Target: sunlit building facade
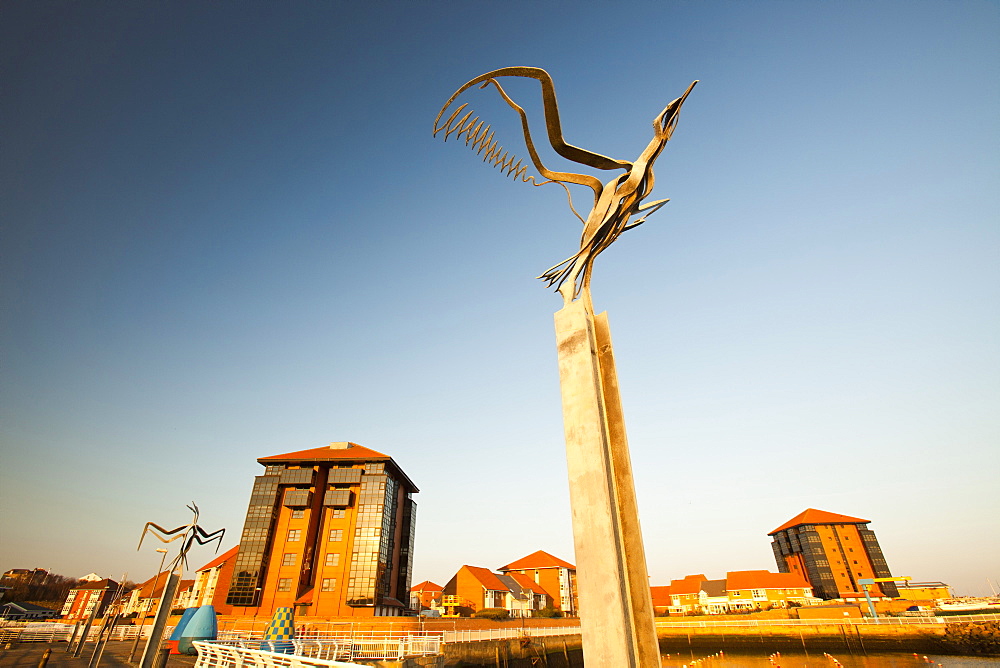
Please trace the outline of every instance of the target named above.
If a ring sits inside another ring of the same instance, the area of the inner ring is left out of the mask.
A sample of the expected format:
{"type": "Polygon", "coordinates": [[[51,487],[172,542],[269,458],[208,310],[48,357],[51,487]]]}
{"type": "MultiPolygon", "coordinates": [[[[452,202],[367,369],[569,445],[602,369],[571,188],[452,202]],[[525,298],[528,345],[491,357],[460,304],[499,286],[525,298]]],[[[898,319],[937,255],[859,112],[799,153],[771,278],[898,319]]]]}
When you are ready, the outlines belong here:
{"type": "MultiPolygon", "coordinates": [[[[813,589],[814,596],[824,599],[859,598],[864,596],[864,590],[857,580],[891,577],[885,558],[873,531],[868,529],[869,520],[813,509],[807,509],[770,533],[774,555],[779,569],[783,573],[793,573],[803,576],[813,589]]],[[[898,596],[897,588],[891,581],[872,585],[871,593],[892,597],[898,596]]]]}
{"type": "Polygon", "coordinates": [[[265,471],[255,481],[223,612],[236,615],[270,615],[276,607],[293,607],[296,614],[315,616],[393,616],[405,613],[409,600],[416,507],[411,495],[419,491],[390,456],[353,443],[341,442],[324,447],[261,458],[265,471]]]}

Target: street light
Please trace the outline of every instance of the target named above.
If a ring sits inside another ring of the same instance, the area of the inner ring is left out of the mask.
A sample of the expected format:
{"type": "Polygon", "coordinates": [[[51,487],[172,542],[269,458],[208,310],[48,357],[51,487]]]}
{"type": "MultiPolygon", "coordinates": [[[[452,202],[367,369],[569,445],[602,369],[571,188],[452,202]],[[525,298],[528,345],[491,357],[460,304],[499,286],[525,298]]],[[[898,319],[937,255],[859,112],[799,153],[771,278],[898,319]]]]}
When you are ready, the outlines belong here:
{"type": "Polygon", "coordinates": [[[135,653],[144,627],[144,622],[148,615],[149,608],[153,599],[158,582],[159,576],[163,570],[163,566],[168,550],[165,548],[159,548],[154,551],[162,554],[161,559],[161,563],[155,576],[149,599],[145,603],[142,610],[140,622],[137,629],[136,636],[134,641],[128,658],[128,662],[132,662],[135,653]]]}

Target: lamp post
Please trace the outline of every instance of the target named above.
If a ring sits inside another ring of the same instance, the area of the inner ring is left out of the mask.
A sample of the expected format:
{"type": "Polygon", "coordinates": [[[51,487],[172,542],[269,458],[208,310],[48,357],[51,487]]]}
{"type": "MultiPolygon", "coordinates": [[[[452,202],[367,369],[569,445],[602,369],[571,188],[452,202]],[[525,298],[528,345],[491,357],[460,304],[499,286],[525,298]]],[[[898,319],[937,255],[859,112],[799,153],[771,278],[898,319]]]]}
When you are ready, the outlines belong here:
{"type": "Polygon", "coordinates": [[[143,604],[142,609],[140,623],[137,628],[136,637],[130,651],[128,662],[131,664],[144,628],[144,623],[147,616],[151,601],[157,587],[159,576],[163,570],[163,566],[168,549],[164,548],[159,548],[155,551],[161,554],[161,562],[155,576],[149,599],[143,604]]]}

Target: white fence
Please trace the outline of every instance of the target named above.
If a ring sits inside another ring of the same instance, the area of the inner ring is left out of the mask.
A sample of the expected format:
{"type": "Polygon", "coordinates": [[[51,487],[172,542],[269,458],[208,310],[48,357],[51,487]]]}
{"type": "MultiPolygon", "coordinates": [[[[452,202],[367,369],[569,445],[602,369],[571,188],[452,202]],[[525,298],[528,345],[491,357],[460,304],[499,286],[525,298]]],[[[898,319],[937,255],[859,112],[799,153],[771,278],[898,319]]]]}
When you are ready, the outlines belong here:
{"type": "Polygon", "coordinates": [[[333,637],[276,641],[268,641],[257,639],[222,639],[215,641],[208,641],[210,645],[279,653],[293,654],[297,656],[327,660],[380,659],[402,659],[408,657],[440,655],[442,641],[440,633],[426,633],[424,634],[402,634],[386,635],[368,634],[351,637],[333,637]]]}
{"type": "Polygon", "coordinates": [[[270,652],[204,642],[193,642],[199,656],[194,668],[354,668],[361,664],[289,654],[270,652]]]}
{"type": "MultiPolygon", "coordinates": [[[[58,623],[33,622],[23,623],[9,622],[0,626],[0,642],[60,642],[67,641],[72,637],[74,625],[58,623]]],[[[143,637],[148,637],[151,631],[152,626],[116,626],[107,638],[111,640],[133,640],[140,632],[143,637]]],[[[97,640],[101,629],[99,624],[93,624],[86,638],[88,642],[97,640]]],[[[165,636],[169,637],[174,627],[166,627],[165,636]]],[[[83,633],[83,625],[78,628],[78,633],[83,633]]]]}

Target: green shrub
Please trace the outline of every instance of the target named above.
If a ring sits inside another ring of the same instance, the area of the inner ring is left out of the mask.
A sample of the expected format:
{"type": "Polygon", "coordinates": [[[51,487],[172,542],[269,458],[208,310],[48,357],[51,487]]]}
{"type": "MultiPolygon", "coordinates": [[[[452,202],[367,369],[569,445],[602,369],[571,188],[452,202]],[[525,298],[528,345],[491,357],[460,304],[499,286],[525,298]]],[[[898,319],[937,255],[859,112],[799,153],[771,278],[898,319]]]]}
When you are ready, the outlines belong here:
{"type": "Polygon", "coordinates": [[[490,619],[496,621],[502,621],[510,618],[510,614],[506,609],[500,608],[486,608],[481,610],[480,610],[473,613],[472,617],[490,619]]]}
{"type": "Polygon", "coordinates": [[[560,618],[563,616],[561,611],[556,609],[552,606],[548,606],[534,612],[533,616],[537,618],[560,618]]]}

